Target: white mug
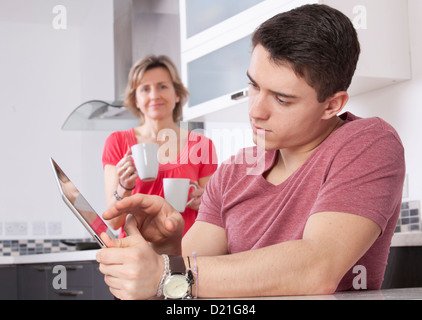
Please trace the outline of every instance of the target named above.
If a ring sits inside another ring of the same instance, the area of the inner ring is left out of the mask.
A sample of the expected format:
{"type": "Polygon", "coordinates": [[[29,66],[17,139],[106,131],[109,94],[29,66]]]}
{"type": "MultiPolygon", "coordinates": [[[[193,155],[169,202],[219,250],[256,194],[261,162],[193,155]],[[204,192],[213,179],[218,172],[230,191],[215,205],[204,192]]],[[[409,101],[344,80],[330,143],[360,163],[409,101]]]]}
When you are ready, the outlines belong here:
{"type": "Polygon", "coordinates": [[[159,166],[158,155],[159,145],[155,143],[140,143],[142,144],[137,144],[131,147],[132,152],[132,156],[139,178],[144,181],[152,181],[156,179],[158,174],[159,166]]]}
{"type": "Polygon", "coordinates": [[[194,199],[188,200],[188,196],[190,188],[199,189],[196,185],[190,183],[190,179],[172,178],[164,178],[163,180],[164,194],[166,201],[172,205],[174,209],[175,209],[179,212],[184,212],[186,208],[194,199]]]}

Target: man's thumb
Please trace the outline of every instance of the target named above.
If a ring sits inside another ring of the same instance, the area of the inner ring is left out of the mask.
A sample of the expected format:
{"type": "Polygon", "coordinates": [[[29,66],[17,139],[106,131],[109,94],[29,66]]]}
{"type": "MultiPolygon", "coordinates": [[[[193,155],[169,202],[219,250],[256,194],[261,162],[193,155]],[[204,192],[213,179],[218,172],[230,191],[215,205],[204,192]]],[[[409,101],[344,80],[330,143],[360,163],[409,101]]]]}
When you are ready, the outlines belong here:
{"type": "Polygon", "coordinates": [[[129,214],[126,219],[126,222],[124,228],[126,234],[126,238],[120,239],[124,241],[121,243],[121,247],[129,247],[133,246],[138,245],[141,243],[147,244],[147,242],[142,235],[138,228],[136,220],[133,215],[129,214]]]}
{"type": "Polygon", "coordinates": [[[132,215],[128,215],[126,221],[124,229],[127,237],[120,239],[112,239],[106,234],[104,233],[100,236],[108,248],[124,248],[133,246],[138,244],[141,242],[146,242],[142,236],[139,230],[138,230],[136,221],[132,215]]]}
{"type": "Polygon", "coordinates": [[[127,236],[138,236],[142,237],[142,236],[137,226],[137,224],[136,219],[132,216],[134,215],[129,214],[126,218],[126,224],[125,222],[124,230],[127,236]]]}

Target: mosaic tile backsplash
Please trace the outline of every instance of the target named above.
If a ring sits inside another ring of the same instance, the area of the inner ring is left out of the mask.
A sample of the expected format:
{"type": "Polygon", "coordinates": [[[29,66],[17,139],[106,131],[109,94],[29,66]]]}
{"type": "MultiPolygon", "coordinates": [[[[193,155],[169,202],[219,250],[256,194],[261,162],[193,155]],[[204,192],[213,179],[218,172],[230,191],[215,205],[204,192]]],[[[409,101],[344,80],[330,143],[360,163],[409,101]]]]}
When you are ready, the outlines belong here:
{"type": "Polygon", "coordinates": [[[62,240],[39,239],[35,240],[4,240],[0,241],[0,256],[12,256],[29,255],[38,254],[55,253],[71,251],[76,251],[75,246],[70,245],[63,243],[65,242],[69,243],[82,242],[92,242],[92,239],[78,239],[62,240]]]}
{"type": "Polygon", "coordinates": [[[401,206],[401,211],[396,228],[395,233],[403,232],[407,232],[422,231],[422,220],[420,208],[420,201],[413,201],[409,202],[403,202],[401,206]]]}

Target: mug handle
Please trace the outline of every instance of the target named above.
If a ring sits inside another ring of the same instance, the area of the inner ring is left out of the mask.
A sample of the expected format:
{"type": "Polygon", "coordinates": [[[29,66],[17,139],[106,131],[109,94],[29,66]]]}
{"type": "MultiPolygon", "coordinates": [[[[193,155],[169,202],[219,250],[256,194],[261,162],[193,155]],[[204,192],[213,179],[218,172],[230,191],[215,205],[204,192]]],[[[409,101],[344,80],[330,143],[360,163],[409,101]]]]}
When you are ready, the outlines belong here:
{"type": "MultiPolygon", "coordinates": [[[[192,187],[196,190],[199,188],[194,184],[190,184],[189,187],[189,188],[192,187]]],[[[194,198],[193,198],[189,200],[186,204],[185,208],[191,203],[193,202],[194,198]]]]}

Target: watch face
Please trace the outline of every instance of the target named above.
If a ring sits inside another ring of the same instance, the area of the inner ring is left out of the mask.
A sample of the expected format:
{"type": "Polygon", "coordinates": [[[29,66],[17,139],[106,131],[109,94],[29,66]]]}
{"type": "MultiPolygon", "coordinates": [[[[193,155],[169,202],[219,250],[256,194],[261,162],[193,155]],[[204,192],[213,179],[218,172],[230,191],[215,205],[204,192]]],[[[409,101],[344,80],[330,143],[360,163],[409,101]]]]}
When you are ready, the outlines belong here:
{"type": "Polygon", "coordinates": [[[177,275],[171,275],[166,281],[164,285],[164,294],[166,298],[175,299],[179,299],[184,298],[187,294],[189,288],[189,284],[185,276],[183,275],[175,274],[177,275]]]}

